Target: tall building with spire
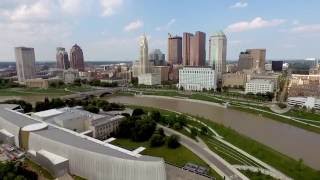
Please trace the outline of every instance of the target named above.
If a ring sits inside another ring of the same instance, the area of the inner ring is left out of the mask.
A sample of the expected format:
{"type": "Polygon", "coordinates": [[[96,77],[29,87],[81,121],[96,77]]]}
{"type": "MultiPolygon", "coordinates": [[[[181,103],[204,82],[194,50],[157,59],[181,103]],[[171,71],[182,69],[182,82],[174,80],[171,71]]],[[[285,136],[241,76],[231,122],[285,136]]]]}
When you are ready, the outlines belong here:
{"type": "Polygon", "coordinates": [[[70,68],[70,64],[68,56],[68,54],[65,50],[65,48],[61,47],[57,47],[56,52],[57,50],[56,54],[56,58],[57,68],[60,69],[66,69],[70,68]]]}
{"type": "Polygon", "coordinates": [[[222,31],[219,31],[210,36],[209,43],[209,58],[210,66],[211,64],[214,68],[218,76],[218,78],[221,78],[221,75],[226,72],[226,63],[227,43],[227,39],[225,35],[222,31]]]}
{"type": "Polygon", "coordinates": [[[148,56],[148,43],[146,35],[144,35],[140,37],[140,43],[139,41],[140,49],[140,74],[145,74],[150,73],[151,70],[148,56]]]}
{"type": "Polygon", "coordinates": [[[83,52],[81,48],[76,44],[71,48],[70,53],[70,64],[71,68],[76,69],[80,71],[84,71],[85,70],[84,59],[83,52]]]}

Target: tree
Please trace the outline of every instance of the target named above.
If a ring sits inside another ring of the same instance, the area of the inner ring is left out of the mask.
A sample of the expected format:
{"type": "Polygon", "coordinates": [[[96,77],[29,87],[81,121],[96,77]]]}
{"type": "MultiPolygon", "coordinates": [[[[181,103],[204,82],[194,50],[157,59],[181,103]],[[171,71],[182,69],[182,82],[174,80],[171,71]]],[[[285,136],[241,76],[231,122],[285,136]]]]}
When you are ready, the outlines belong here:
{"type": "Polygon", "coordinates": [[[81,79],[75,79],[73,83],[74,86],[81,86],[81,79]]]}
{"type": "Polygon", "coordinates": [[[139,108],[137,108],[133,110],[132,115],[133,116],[140,116],[144,114],[145,112],[144,113],[143,109],[139,108]]]}
{"type": "Polygon", "coordinates": [[[187,117],[184,115],[179,115],[176,119],[177,122],[180,123],[181,126],[185,126],[187,123],[187,117]]]}
{"type": "Polygon", "coordinates": [[[153,147],[157,147],[162,146],[165,142],[165,138],[159,134],[153,134],[150,139],[150,146],[153,147]]]}
{"type": "Polygon", "coordinates": [[[132,130],[132,137],[131,135],[132,140],[137,141],[143,141],[147,140],[151,137],[154,132],[156,128],[156,123],[148,116],[144,116],[140,119],[136,120],[134,128],[132,130]]]}
{"type": "Polygon", "coordinates": [[[163,128],[160,128],[157,130],[159,135],[164,136],[165,136],[163,128]]]}
{"type": "Polygon", "coordinates": [[[180,123],[179,122],[175,122],[173,125],[173,129],[178,130],[182,129],[182,127],[180,123]]]}
{"type": "Polygon", "coordinates": [[[202,135],[206,135],[208,132],[208,128],[206,126],[202,126],[201,129],[201,133],[202,135]]]}
{"type": "Polygon", "coordinates": [[[159,122],[161,118],[161,115],[159,111],[152,111],[151,113],[151,117],[154,121],[159,122]]]}
{"type": "Polygon", "coordinates": [[[168,148],[170,148],[174,149],[180,146],[179,140],[179,136],[175,135],[170,135],[172,136],[169,136],[167,143],[168,148]]]}
{"type": "Polygon", "coordinates": [[[92,113],[98,114],[100,110],[98,110],[100,109],[95,106],[90,104],[89,105],[84,107],[84,110],[88,111],[92,113]]]}
{"type": "Polygon", "coordinates": [[[194,127],[193,127],[189,130],[191,130],[191,137],[196,137],[198,134],[198,130],[194,127]]]}

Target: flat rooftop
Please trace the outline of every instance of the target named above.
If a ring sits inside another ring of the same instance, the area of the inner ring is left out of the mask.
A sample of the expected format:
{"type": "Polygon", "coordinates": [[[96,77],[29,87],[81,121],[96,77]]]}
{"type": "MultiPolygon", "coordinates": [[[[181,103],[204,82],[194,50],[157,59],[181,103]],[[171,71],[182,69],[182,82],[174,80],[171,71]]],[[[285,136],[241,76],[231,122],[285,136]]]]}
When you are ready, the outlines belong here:
{"type": "MultiPolygon", "coordinates": [[[[159,161],[162,159],[156,157],[146,156],[142,155],[138,156],[133,152],[104,142],[81,134],[70,130],[53,125],[48,122],[48,129],[41,129],[37,131],[31,132],[29,133],[34,133],[51,140],[71,146],[85,150],[96,153],[107,155],[124,159],[128,159],[144,161],[159,161]]],[[[9,122],[21,128],[30,125],[34,124],[38,124],[43,121],[34,119],[24,114],[8,109],[0,108],[0,120],[9,122]]]]}

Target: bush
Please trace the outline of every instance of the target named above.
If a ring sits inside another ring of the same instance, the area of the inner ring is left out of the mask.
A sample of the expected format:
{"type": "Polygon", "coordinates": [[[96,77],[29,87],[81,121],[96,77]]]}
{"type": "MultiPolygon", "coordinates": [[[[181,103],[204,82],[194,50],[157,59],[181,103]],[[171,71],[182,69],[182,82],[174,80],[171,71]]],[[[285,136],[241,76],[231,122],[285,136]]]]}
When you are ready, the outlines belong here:
{"type": "Polygon", "coordinates": [[[201,129],[201,134],[203,135],[207,135],[208,131],[208,128],[206,126],[202,126],[201,129]]]}
{"type": "Polygon", "coordinates": [[[150,140],[150,146],[153,147],[157,147],[162,146],[165,142],[165,137],[164,137],[159,134],[153,134],[150,140]]]}
{"type": "Polygon", "coordinates": [[[165,136],[163,128],[160,128],[157,130],[159,135],[164,136],[165,136]]]}
{"type": "Polygon", "coordinates": [[[140,116],[144,114],[145,112],[144,113],[143,109],[139,108],[137,108],[133,110],[132,116],[140,116]]]}
{"type": "Polygon", "coordinates": [[[84,107],[84,110],[88,111],[92,113],[98,114],[100,110],[98,110],[100,109],[95,106],[90,104],[90,105],[84,107]]]}
{"type": "Polygon", "coordinates": [[[182,129],[182,127],[180,123],[178,122],[177,122],[173,124],[173,129],[178,130],[182,129]]]}
{"type": "Polygon", "coordinates": [[[149,116],[143,116],[142,119],[137,119],[135,122],[134,127],[132,130],[131,139],[134,141],[145,141],[149,139],[152,135],[154,132],[156,128],[156,123],[152,120],[151,120],[149,116]]]}
{"type": "Polygon", "coordinates": [[[192,127],[191,130],[191,137],[196,137],[198,134],[198,130],[196,128],[192,127]]]}
{"type": "Polygon", "coordinates": [[[169,136],[167,143],[168,148],[174,149],[180,146],[179,140],[179,136],[175,135],[170,135],[172,136],[169,136]]]}
{"type": "Polygon", "coordinates": [[[281,103],[276,104],[282,109],[286,108],[288,106],[286,105],[287,104],[281,103]]]}
{"type": "Polygon", "coordinates": [[[152,111],[151,113],[151,117],[154,121],[159,122],[161,118],[161,115],[159,111],[152,111]]]}

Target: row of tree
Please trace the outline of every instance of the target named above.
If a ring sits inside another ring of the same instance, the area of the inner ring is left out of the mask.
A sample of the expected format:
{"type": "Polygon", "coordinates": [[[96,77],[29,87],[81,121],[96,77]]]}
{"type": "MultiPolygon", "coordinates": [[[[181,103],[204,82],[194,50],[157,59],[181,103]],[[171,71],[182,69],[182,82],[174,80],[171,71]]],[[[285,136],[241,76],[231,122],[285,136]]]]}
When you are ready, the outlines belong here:
{"type": "Polygon", "coordinates": [[[116,103],[109,103],[108,101],[99,99],[89,99],[85,100],[69,99],[64,100],[59,98],[52,98],[51,100],[45,97],[44,101],[40,101],[36,102],[34,108],[33,108],[32,104],[26,102],[22,100],[8,100],[3,103],[10,104],[19,104],[23,108],[25,113],[27,113],[33,111],[38,112],[56,108],[60,108],[68,106],[69,107],[80,106],[84,107],[84,109],[93,113],[99,113],[100,109],[107,111],[118,110],[122,110],[125,108],[124,105],[116,103]]]}
{"type": "Polygon", "coordinates": [[[110,82],[112,83],[106,82],[102,82],[102,81],[97,79],[90,81],[89,81],[86,79],[76,79],[73,84],[74,85],[76,86],[87,85],[102,87],[117,87],[118,85],[118,83],[116,82],[110,82]]]}
{"type": "Polygon", "coordinates": [[[11,161],[7,161],[5,162],[0,162],[0,179],[5,180],[33,180],[38,179],[38,175],[34,172],[28,170],[23,167],[22,167],[21,163],[17,162],[18,163],[11,161]]]}
{"type": "Polygon", "coordinates": [[[141,108],[134,109],[132,115],[124,114],[127,118],[121,122],[117,131],[116,135],[121,138],[129,138],[133,141],[141,142],[150,140],[149,141],[151,147],[157,147],[161,146],[167,142],[167,146],[170,148],[176,148],[180,145],[179,142],[179,137],[175,135],[170,136],[166,137],[162,128],[156,129],[156,123],[160,121],[161,115],[158,111],[154,111],[150,113],[146,113],[141,108]]]}
{"type": "Polygon", "coordinates": [[[0,78],[0,89],[13,88],[19,87],[23,87],[24,86],[17,83],[12,80],[8,79],[4,79],[0,78]]]}

